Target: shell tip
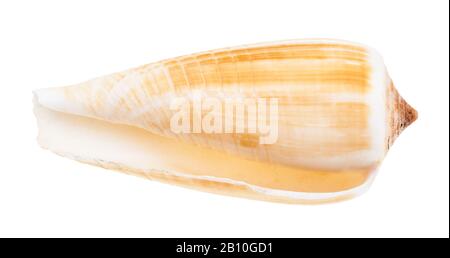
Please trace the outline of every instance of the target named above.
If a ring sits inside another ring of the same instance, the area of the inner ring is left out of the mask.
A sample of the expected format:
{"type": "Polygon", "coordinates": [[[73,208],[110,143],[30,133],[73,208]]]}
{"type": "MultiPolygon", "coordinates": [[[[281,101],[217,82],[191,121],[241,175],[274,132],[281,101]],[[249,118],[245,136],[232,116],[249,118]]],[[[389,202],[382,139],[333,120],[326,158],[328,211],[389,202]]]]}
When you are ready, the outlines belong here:
{"type": "Polygon", "coordinates": [[[392,83],[389,88],[389,101],[388,105],[390,110],[389,119],[389,127],[390,131],[388,139],[388,148],[392,145],[396,138],[410,125],[417,120],[418,116],[418,112],[405,101],[399,94],[392,83]]]}
{"type": "Polygon", "coordinates": [[[418,116],[418,112],[412,107],[402,98],[400,96],[400,104],[399,104],[401,111],[400,110],[401,118],[400,116],[401,124],[401,129],[404,129],[417,120],[418,116]]]}

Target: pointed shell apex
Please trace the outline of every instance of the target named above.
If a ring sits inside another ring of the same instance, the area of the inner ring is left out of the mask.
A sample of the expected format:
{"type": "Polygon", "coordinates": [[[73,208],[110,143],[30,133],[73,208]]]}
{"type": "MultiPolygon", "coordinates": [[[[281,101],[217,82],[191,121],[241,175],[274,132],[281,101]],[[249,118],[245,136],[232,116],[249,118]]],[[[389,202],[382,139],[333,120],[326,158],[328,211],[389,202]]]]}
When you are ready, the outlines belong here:
{"type": "Polygon", "coordinates": [[[388,136],[388,148],[392,145],[398,136],[410,125],[418,118],[418,112],[403,99],[395,88],[391,82],[388,92],[388,106],[389,110],[388,117],[389,121],[388,122],[389,129],[388,136]]]}

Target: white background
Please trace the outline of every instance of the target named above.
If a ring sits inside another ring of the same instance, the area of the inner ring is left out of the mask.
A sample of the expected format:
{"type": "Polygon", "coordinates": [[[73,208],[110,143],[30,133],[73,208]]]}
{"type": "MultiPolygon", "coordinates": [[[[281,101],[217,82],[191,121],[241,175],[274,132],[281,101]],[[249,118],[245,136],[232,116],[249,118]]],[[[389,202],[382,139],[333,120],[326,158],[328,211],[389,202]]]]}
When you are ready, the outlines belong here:
{"type": "Polygon", "coordinates": [[[448,1],[230,1],[128,1],[1,1],[0,6],[0,138],[0,236],[96,236],[199,237],[417,237],[449,237],[449,24],[448,1]],[[419,120],[402,134],[388,154],[371,189],[360,197],[346,202],[315,206],[275,204],[207,194],[137,178],[78,163],[58,156],[39,148],[36,142],[37,129],[32,111],[32,89],[77,83],[91,78],[169,57],[217,48],[256,42],[311,37],[337,38],[365,43],[379,50],[399,91],[407,101],[419,111],[419,120]]]}

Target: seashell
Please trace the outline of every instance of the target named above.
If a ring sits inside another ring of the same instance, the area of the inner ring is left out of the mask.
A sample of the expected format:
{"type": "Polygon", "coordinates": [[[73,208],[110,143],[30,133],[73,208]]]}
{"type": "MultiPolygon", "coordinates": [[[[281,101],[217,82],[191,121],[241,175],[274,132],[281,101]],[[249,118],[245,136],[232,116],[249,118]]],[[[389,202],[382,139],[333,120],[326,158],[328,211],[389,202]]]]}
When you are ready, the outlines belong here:
{"type": "Polygon", "coordinates": [[[356,196],[369,186],[380,163],[398,135],[417,118],[417,113],[399,95],[392,83],[379,54],[371,48],[358,44],[335,40],[294,40],[243,46],[216,50],[169,59],[90,80],[76,85],[57,88],[40,89],[34,92],[34,102],[39,131],[38,141],[41,146],[63,156],[87,163],[181,186],[217,193],[263,200],[291,203],[316,203],[342,200],[356,196]],[[185,117],[198,122],[181,123],[188,132],[174,130],[174,102],[177,98],[193,105],[186,105],[185,117]],[[268,108],[275,115],[277,135],[275,140],[264,140],[268,131],[259,130],[259,119],[268,122],[268,108]],[[244,113],[238,113],[237,105],[226,109],[226,102],[231,99],[240,104],[249,99],[259,104],[266,100],[275,100],[264,110],[244,103],[244,113]],[[195,102],[212,98],[220,108],[212,110],[211,106],[195,102]],[[238,130],[238,123],[227,123],[234,119],[243,122],[238,130]],[[222,121],[204,120],[209,115],[222,121]],[[203,130],[204,125],[213,125],[210,131],[203,130]]]}

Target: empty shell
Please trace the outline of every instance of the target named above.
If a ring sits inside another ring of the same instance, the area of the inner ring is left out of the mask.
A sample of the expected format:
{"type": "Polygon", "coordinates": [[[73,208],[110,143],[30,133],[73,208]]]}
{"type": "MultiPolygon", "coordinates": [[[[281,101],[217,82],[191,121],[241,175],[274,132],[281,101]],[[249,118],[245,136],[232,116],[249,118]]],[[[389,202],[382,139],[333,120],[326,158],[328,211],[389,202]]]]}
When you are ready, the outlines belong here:
{"type": "Polygon", "coordinates": [[[160,181],[211,192],[257,199],[294,203],[314,203],[340,200],[353,197],[366,189],[389,148],[400,133],[417,118],[417,113],[397,93],[378,53],[372,49],[358,44],[335,40],[294,40],[221,49],[169,59],[101,77],[71,86],[35,90],[35,112],[40,130],[38,140],[41,146],[59,154],[80,161],[160,181]]]}

